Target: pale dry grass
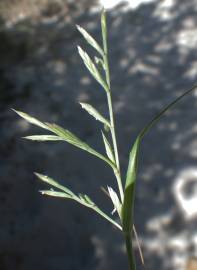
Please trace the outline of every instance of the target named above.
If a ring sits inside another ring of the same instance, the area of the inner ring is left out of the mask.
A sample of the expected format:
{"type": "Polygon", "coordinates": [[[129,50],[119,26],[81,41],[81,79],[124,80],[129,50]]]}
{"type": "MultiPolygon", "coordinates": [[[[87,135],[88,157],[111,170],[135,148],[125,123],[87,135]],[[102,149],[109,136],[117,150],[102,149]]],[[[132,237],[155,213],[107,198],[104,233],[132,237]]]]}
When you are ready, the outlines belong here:
{"type": "Polygon", "coordinates": [[[187,263],[186,270],[197,270],[197,258],[193,258],[189,259],[187,263]]]}
{"type": "Polygon", "coordinates": [[[4,21],[10,23],[8,24],[13,24],[16,22],[30,17],[33,18],[39,17],[46,8],[50,5],[61,5],[66,3],[66,1],[58,0],[54,1],[48,0],[15,0],[11,1],[9,0],[5,0],[0,2],[0,16],[3,20],[4,21]]]}

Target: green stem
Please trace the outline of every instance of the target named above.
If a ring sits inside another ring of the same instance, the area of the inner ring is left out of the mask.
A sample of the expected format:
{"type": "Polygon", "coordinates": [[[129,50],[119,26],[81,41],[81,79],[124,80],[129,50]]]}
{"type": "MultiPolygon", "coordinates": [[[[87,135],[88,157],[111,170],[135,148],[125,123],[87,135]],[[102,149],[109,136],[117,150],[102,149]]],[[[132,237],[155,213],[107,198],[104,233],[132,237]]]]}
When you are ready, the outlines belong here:
{"type": "Polygon", "coordinates": [[[111,95],[110,90],[107,94],[108,106],[109,107],[110,121],[111,126],[110,129],[112,138],[113,146],[115,157],[116,164],[117,170],[114,170],[115,175],[116,177],[119,190],[120,194],[121,200],[123,203],[124,195],[122,184],[120,170],[119,158],[117,144],[116,136],[115,131],[114,120],[113,111],[111,95]]]}
{"type": "Polygon", "coordinates": [[[131,238],[131,234],[129,233],[130,234],[125,234],[125,239],[126,249],[128,257],[129,267],[130,270],[136,270],[135,259],[133,250],[131,238]]]}
{"type": "Polygon", "coordinates": [[[117,168],[119,171],[120,169],[119,158],[118,154],[117,143],[116,139],[115,128],[113,112],[112,100],[111,95],[111,93],[110,90],[107,94],[107,98],[109,110],[110,118],[110,123],[111,127],[110,127],[112,138],[114,150],[115,157],[117,168]]]}
{"type": "Polygon", "coordinates": [[[74,196],[76,197],[72,197],[72,199],[86,207],[87,207],[93,210],[98,214],[100,215],[107,220],[112,224],[118,228],[118,229],[122,231],[122,229],[121,225],[120,225],[115,221],[111,218],[105,213],[96,205],[95,204],[91,205],[87,203],[86,203],[79,198],[80,197],[74,196]]]}
{"type": "Polygon", "coordinates": [[[122,231],[122,227],[116,222],[112,219],[99,208],[97,207],[92,207],[92,209],[102,216],[104,218],[114,225],[120,230],[122,231]]]}
{"type": "Polygon", "coordinates": [[[110,121],[110,129],[112,140],[115,158],[117,170],[114,170],[115,175],[116,177],[119,190],[120,194],[121,200],[123,203],[124,195],[122,183],[121,176],[119,159],[117,143],[116,135],[115,130],[115,124],[113,111],[112,98],[111,92],[110,75],[108,57],[108,53],[107,38],[106,19],[105,15],[104,14],[103,21],[102,33],[103,39],[103,45],[104,53],[103,58],[105,70],[106,80],[108,88],[107,95],[107,99],[109,111],[110,121]]]}

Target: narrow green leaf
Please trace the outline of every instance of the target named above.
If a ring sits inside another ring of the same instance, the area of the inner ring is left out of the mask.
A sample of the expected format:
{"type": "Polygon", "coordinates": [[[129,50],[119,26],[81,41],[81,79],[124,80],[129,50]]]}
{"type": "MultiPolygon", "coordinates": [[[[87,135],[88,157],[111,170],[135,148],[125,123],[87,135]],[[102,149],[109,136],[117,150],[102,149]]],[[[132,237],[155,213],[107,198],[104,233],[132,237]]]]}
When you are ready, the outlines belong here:
{"type": "Polygon", "coordinates": [[[93,62],[87,53],[79,46],[78,47],[79,55],[80,55],[85,65],[92,75],[96,80],[99,84],[101,84],[105,91],[108,92],[108,87],[106,83],[100,74],[98,70],[93,62]]]}
{"type": "Polygon", "coordinates": [[[109,121],[100,114],[92,105],[85,103],[80,103],[80,104],[82,107],[84,109],[97,120],[103,123],[103,124],[108,126],[109,128],[110,126],[110,125],[109,121]]]}
{"type": "Polygon", "coordinates": [[[86,41],[99,53],[103,56],[103,52],[104,53],[102,49],[95,39],[83,28],[81,26],[77,25],[77,27],[78,31],[82,34],[86,41]]]}
{"type": "Polygon", "coordinates": [[[103,140],[105,147],[106,153],[109,159],[113,162],[115,162],[115,160],[114,156],[113,151],[109,142],[103,132],[102,133],[103,140]]]}
{"type": "Polygon", "coordinates": [[[22,138],[35,141],[62,141],[63,139],[58,136],[52,135],[34,135],[32,136],[27,136],[22,138]]]}
{"type": "Polygon", "coordinates": [[[138,156],[139,152],[139,148],[141,141],[146,133],[159,121],[162,116],[178,102],[184,97],[196,89],[197,89],[197,86],[195,86],[188,90],[177,98],[168,105],[149,122],[142,130],[139,134],[131,150],[130,155],[128,168],[126,178],[124,197],[124,199],[122,209],[122,218],[123,230],[126,234],[130,234],[133,224],[133,211],[134,205],[135,189],[137,170],[138,156]]]}
{"type": "Polygon", "coordinates": [[[135,183],[137,172],[137,166],[139,149],[140,141],[140,137],[137,137],[137,138],[132,148],[129,159],[129,163],[126,178],[125,190],[124,195],[124,199],[122,207],[122,221],[123,231],[128,234],[132,231],[133,221],[133,211],[134,203],[135,187],[135,183]]]}
{"type": "Polygon", "coordinates": [[[177,103],[186,96],[192,92],[192,91],[197,90],[197,85],[194,86],[185,92],[169,104],[165,107],[164,108],[164,109],[160,111],[160,113],[155,116],[143,129],[140,133],[140,137],[143,138],[146,133],[158,122],[163,115],[177,103]]]}
{"type": "Polygon", "coordinates": [[[39,173],[35,173],[35,174],[39,179],[48,184],[59,189],[63,191],[68,195],[72,197],[76,197],[76,195],[71,191],[67,188],[57,182],[53,179],[45,175],[39,173]]]}

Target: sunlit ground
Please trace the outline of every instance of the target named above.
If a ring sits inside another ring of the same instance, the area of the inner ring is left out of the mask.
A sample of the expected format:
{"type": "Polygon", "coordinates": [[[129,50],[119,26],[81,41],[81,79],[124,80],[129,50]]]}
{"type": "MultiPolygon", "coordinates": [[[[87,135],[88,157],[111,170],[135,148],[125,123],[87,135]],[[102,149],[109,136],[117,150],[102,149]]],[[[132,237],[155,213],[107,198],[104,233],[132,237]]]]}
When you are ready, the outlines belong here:
{"type": "MultiPolygon", "coordinates": [[[[100,4],[107,8],[113,8],[120,3],[127,3],[126,9],[137,9],[119,16],[113,15],[110,36],[111,40],[114,45],[110,47],[113,58],[111,67],[118,65],[120,69],[114,69],[115,74],[113,79],[116,83],[117,72],[120,71],[120,85],[123,89],[122,93],[115,99],[114,108],[119,118],[123,120],[120,126],[122,135],[120,142],[124,140],[124,144],[130,145],[130,137],[128,142],[127,138],[132,132],[141,128],[140,116],[144,122],[149,109],[154,113],[172,98],[175,89],[185,89],[180,84],[186,82],[190,86],[197,77],[197,63],[195,55],[197,40],[197,34],[196,23],[192,16],[182,16],[177,8],[176,0],[130,0],[126,1],[114,0],[100,0],[100,4]],[[139,120],[131,124],[130,114],[137,115],[139,120]],[[162,97],[153,98],[157,87],[162,97]],[[130,102],[137,94],[137,98],[130,110],[130,102]],[[140,90],[140,97],[137,90],[132,97],[131,91],[136,88],[140,90]],[[165,98],[162,92],[166,89],[165,98]],[[161,84],[167,85],[162,88],[161,84]],[[135,17],[130,15],[136,13],[135,17]],[[138,8],[142,11],[138,13],[138,8]],[[131,82],[134,87],[130,87],[131,82]],[[155,91],[151,91],[152,86],[155,91]],[[178,69],[178,73],[174,72],[178,69]]],[[[148,208],[146,220],[141,213],[137,212],[140,223],[145,220],[144,225],[146,233],[143,235],[140,227],[138,231],[146,257],[146,263],[162,258],[160,269],[183,270],[197,270],[197,233],[196,229],[197,213],[197,170],[196,166],[197,150],[197,132],[195,108],[194,104],[188,105],[189,100],[185,100],[182,106],[174,115],[174,120],[165,119],[154,129],[152,142],[146,144],[147,149],[143,152],[144,170],[141,174],[140,191],[138,200],[148,208]],[[168,129],[170,140],[168,145],[166,136],[160,146],[162,150],[157,157],[157,148],[154,144],[160,142],[158,135],[162,136],[168,129]],[[169,166],[168,159],[174,164],[173,169],[169,166]],[[168,157],[171,146],[173,156],[168,157]],[[159,178],[166,180],[171,179],[166,183],[159,178]],[[191,122],[188,129],[187,122],[191,122]],[[193,267],[186,267],[192,263],[193,267]],[[153,160],[148,163],[149,157],[153,160]],[[191,160],[196,162],[190,165],[191,160]],[[158,187],[158,192],[153,191],[158,187]],[[173,201],[168,201],[169,196],[173,201]],[[153,202],[156,209],[152,208],[153,202]],[[159,181],[159,186],[155,184],[159,181]]],[[[69,46],[76,47],[72,40],[63,34],[67,33],[63,27],[61,32],[58,27],[58,15],[41,19],[48,32],[53,33],[54,37],[61,35],[63,38],[57,40],[48,35],[42,46],[35,48],[39,53],[37,58],[33,58],[32,65],[28,63],[21,67],[16,76],[16,89],[20,88],[21,74],[27,74],[28,87],[33,84],[32,92],[37,96],[30,96],[24,111],[32,112],[35,116],[41,114],[42,118],[54,122],[58,122],[62,112],[66,125],[75,130],[79,124],[79,134],[95,142],[95,128],[83,117],[78,123],[78,117],[71,108],[75,98],[77,102],[87,102],[94,101],[98,108],[101,101],[92,90],[93,85],[90,77],[85,72],[76,78],[66,74],[76,74],[75,67],[68,62],[75,58],[76,50],[70,51],[69,46]],[[58,111],[51,105],[51,101],[58,103],[58,111]],[[51,29],[53,24],[55,29],[48,31],[48,25],[51,29]],[[50,40],[52,45],[48,50],[48,44],[50,40]],[[70,91],[72,84],[76,90],[70,91]],[[43,78],[41,83],[36,77],[43,78]],[[75,85],[75,81],[79,80],[80,84],[75,85]],[[48,93],[52,97],[45,99],[48,93]],[[53,114],[47,116],[45,112],[53,114]],[[65,49],[67,53],[63,58],[65,49]],[[41,100],[46,100],[43,105],[41,100]],[[58,50],[53,48],[58,46],[58,50]],[[55,56],[50,56],[52,52],[55,56]]],[[[53,167],[52,173],[59,175],[60,168],[55,165],[53,159],[55,155],[57,164],[61,164],[61,156],[65,154],[64,149],[41,145],[36,148],[32,146],[29,157],[22,156],[20,149],[12,151],[10,160],[17,161],[12,173],[19,180],[21,173],[24,181],[19,183],[21,190],[30,191],[22,186],[29,182],[23,172],[31,167],[30,171],[34,170],[37,163],[43,163],[43,159],[32,166],[32,156],[35,157],[34,149],[40,149],[40,157],[47,155],[42,169],[48,172],[53,167]],[[25,160],[23,168],[18,170],[18,158],[25,160]]],[[[106,236],[106,242],[95,229],[95,234],[86,236],[85,243],[89,237],[94,248],[98,263],[96,270],[106,270],[105,265],[109,264],[110,255],[114,261],[114,256],[108,254],[108,247],[106,243],[110,243],[110,236],[106,236]]],[[[84,183],[88,188],[91,184],[94,191],[97,187],[91,177],[95,172],[95,166],[86,166],[86,160],[82,161],[77,172],[71,167],[61,166],[62,178],[69,173],[73,179],[80,180],[82,171],[88,180],[84,183]]],[[[30,126],[24,121],[13,116],[13,127],[9,129],[11,133],[16,132],[17,140],[22,134],[29,135],[30,126]]],[[[22,21],[29,16],[23,8],[19,13],[17,19],[7,23],[12,27],[16,21],[22,21]]],[[[56,217],[52,228],[60,226],[63,221],[56,217]]],[[[112,247],[125,254],[125,247],[119,247],[120,242],[112,247]]],[[[103,171],[97,169],[98,179],[103,178],[103,171]]],[[[72,155],[68,147],[66,150],[72,165],[72,155]]],[[[46,225],[46,216],[37,215],[46,225]]],[[[123,8],[117,8],[108,13],[114,14],[123,8]]],[[[18,108],[22,105],[14,104],[10,107],[18,108]]],[[[96,35],[98,28],[90,30],[96,35]]],[[[4,129],[11,125],[9,119],[4,129]]],[[[17,220],[20,225],[21,219],[22,213],[17,220]]],[[[190,102],[195,102],[197,93],[190,102]]],[[[186,0],[184,6],[184,13],[187,6],[186,0]]],[[[84,211],[80,217],[83,221],[84,211]]],[[[12,141],[7,146],[12,147],[12,141]]],[[[99,230],[104,230],[99,224],[99,230]]],[[[101,8],[95,7],[96,12],[101,8]]],[[[29,225],[31,231],[35,230],[29,225]]],[[[155,265],[160,265],[156,260],[155,265]]],[[[62,234],[59,239],[63,239],[62,234]]]]}
{"type": "Polygon", "coordinates": [[[112,8],[119,4],[124,3],[128,3],[129,7],[133,9],[138,7],[140,5],[144,3],[152,2],[156,0],[124,0],[126,1],[122,0],[100,0],[101,5],[102,5],[106,8],[112,8]]]}
{"type": "MultiPolygon", "coordinates": [[[[189,268],[185,267],[187,263],[191,263],[191,258],[188,258],[187,250],[192,249],[192,254],[196,259],[197,251],[197,234],[193,232],[192,225],[197,216],[197,172],[196,168],[185,168],[178,174],[174,182],[172,190],[176,203],[176,209],[171,209],[170,211],[149,220],[147,224],[147,229],[152,232],[156,234],[156,237],[147,238],[145,241],[145,245],[156,254],[161,255],[166,254],[166,250],[170,250],[172,256],[166,266],[170,267],[171,264],[176,269],[182,270],[189,269],[197,269],[197,268],[189,268]],[[177,224],[181,223],[181,216],[186,223],[188,228],[190,226],[191,231],[187,228],[189,230],[184,230],[178,231],[169,237],[166,229],[169,225],[172,226],[172,219],[177,224]]],[[[195,262],[195,267],[196,267],[196,260],[195,262]]]]}

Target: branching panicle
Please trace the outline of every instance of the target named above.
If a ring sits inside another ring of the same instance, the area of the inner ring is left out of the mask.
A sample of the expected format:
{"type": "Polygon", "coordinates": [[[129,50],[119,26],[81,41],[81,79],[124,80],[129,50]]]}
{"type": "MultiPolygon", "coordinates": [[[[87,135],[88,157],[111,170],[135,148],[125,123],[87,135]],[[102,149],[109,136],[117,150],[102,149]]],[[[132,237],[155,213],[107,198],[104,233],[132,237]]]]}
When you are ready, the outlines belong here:
{"type": "Polygon", "coordinates": [[[78,203],[93,210],[119,229],[124,234],[128,257],[130,270],[136,269],[134,256],[132,246],[132,231],[134,227],[134,204],[139,148],[143,137],[159,120],[163,114],[188,94],[197,88],[197,86],[190,89],[168,105],[144,127],[137,137],[131,149],[124,189],[122,183],[120,166],[115,127],[113,107],[109,64],[108,55],[106,14],[103,9],[101,16],[101,25],[103,45],[102,48],[97,42],[86,30],[79,26],[76,27],[90,46],[93,47],[98,55],[94,56],[94,62],[87,53],[82,48],[78,46],[79,54],[90,73],[105,91],[108,108],[108,118],[103,116],[100,112],[90,104],[84,103],[80,103],[83,109],[101,123],[105,131],[109,131],[109,133],[101,131],[106,154],[102,154],[98,152],[71,132],[55,124],[43,122],[23,112],[14,110],[21,117],[30,123],[50,132],[53,134],[26,136],[25,139],[36,141],[63,141],[68,143],[97,157],[102,160],[111,167],[116,178],[118,193],[112,188],[108,186],[108,191],[102,188],[111,200],[114,208],[113,213],[117,212],[119,219],[119,223],[104,212],[85,194],[76,194],[66,187],[60,184],[53,179],[42,174],[35,173],[38,178],[55,189],[42,190],[41,193],[48,196],[73,200],[78,203]],[[104,78],[102,74],[105,74],[104,78]]]}

